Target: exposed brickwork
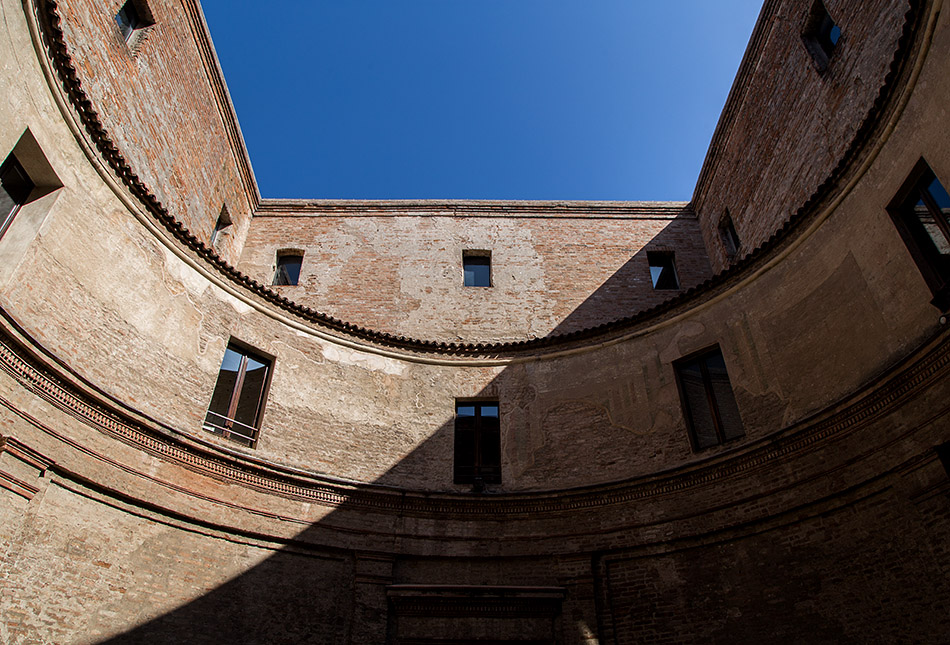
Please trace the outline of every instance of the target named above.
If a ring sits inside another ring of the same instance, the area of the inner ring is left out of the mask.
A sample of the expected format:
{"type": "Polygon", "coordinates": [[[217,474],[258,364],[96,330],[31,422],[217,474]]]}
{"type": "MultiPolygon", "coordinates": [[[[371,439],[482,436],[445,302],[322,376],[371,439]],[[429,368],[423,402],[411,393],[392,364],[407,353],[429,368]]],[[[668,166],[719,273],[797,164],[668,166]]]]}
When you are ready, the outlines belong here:
{"type": "Polygon", "coordinates": [[[826,70],[819,73],[801,37],[812,3],[780,0],[773,2],[776,19],[759,23],[744,64],[748,73],[736,80],[728,106],[735,111],[724,113],[693,199],[714,270],[722,270],[728,263],[718,229],[721,216],[728,209],[741,242],[740,257],[761,244],[801,207],[839,162],[872,106],[891,63],[909,6],[908,0],[829,0],[824,3],[843,33],[826,70]]]}
{"type": "Polygon", "coordinates": [[[69,38],[72,58],[83,63],[79,71],[86,89],[95,104],[112,106],[99,112],[99,118],[138,174],[174,217],[207,243],[222,207],[226,203],[234,222],[233,233],[223,242],[222,255],[235,261],[257,194],[243,154],[236,153],[233,144],[238,134],[228,128],[232,110],[213,60],[207,58],[204,24],[195,3],[164,0],[147,0],[155,22],[131,50],[123,38],[113,18],[125,1],[67,0],[58,4],[61,26],[69,38]]]}
{"type": "MultiPolygon", "coordinates": [[[[0,82],[10,98],[0,105],[0,141],[11,147],[28,127],[63,183],[0,241],[0,439],[0,642],[380,643],[402,637],[529,637],[571,645],[638,642],[942,642],[949,630],[950,480],[932,447],[950,440],[950,339],[920,275],[883,209],[922,154],[940,177],[950,177],[950,147],[941,118],[950,89],[950,16],[902,52],[922,66],[904,112],[894,110],[879,155],[840,198],[829,218],[669,308],[623,328],[518,354],[463,356],[372,345],[313,325],[211,269],[205,260],[143,227],[101,178],[65,121],[30,44],[30,1],[0,0],[7,39],[0,39],[0,82]],[[200,429],[226,344],[235,337],[275,359],[259,446],[249,450],[200,429]],[[713,344],[721,347],[746,436],[697,454],[689,447],[672,363],[713,344]],[[500,401],[503,481],[480,494],[452,484],[454,403],[461,396],[500,401]]],[[[309,305],[399,334],[475,340],[519,339],[578,329],[654,305],[645,251],[674,250],[682,282],[693,286],[710,274],[695,220],[685,205],[549,203],[397,203],[265,202],[258,210],[239,264],[257,279],[268,283],[277,249],[304,249],[303,284],[282,290],[309,305]],[[461,287],[461,250],[492,249],[497,283],[478,297],[461,287]]],[[[716,254],[707,206],[729,205],[740,232],[765,238],[800,201],[815,192],[880,88],[901,21],[902,3],[826,3],[845,31],[839,56],[819,78],[797,34],[810,0],[769,3],[758,31],[762,48],[738,82],[749,84],[698,196],[706,241],[716,254]]],[[[190,3],[154,2],[157,24],[132,57],[111,31],[115,7],[63,0],[64,36],[96,108],[133,168],[184,223],[208,234],[225,196],[243,193],[239,149],[220,113],[190,3]]]]}
{"type": "Polygon", "coordinates": [[[627,316],[670,298],[671,292],[653,290],[645,249],[669,249],[675,253],[676,266],[683,289],[698,284],[710,276],[696,219],[683,205],[673,204],[651,215],[611,215],[599,217],[546,216],[542,212],[511,215],[479,215],[466,210],[418,215],[397,208],[383,216],[269,215],[254,218],[239,269],[269,285],[273,280],[276,252],[287,247],[306,251],[299,286],[280,288],[281,293],[297,302],[382,331],[440,340],[474,342],[527,339],[571,332],[627,316]],[[461,254],[468,249],[491,250],[492,287],[486,288],[463,287],[461,254]]]}

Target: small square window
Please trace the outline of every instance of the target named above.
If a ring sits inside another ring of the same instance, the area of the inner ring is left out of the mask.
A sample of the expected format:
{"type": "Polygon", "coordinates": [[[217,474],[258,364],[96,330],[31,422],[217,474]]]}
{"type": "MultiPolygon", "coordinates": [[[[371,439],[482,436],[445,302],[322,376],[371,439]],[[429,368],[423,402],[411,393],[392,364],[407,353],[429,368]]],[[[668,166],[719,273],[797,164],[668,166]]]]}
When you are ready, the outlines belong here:
{"type": "Polygon", "coordinates": [[[491,287],[491,256],[489,251],[463,251],[463,262],[464,286],[469,287],[491,287]]]}
{"type": "Polygon", "coordinates": [[[456,401],[456,411],[454,452],[454,484],[473,484],[477,489],[486,484],[497,484],[501,482],[501,460],[499,406],[497,401],[478,401],[472,402],[456,401]]]}
{"type": "Polygon", "coordinates": [[[925,161],[921,159],[890,204],[887,210],[925,280],[934,296],[932,303],[943,311],[950,309],[950,197],[946,190],[925,161]]]}
{"type": "Polygon", "coordinates": [[[278,252],[276,272],[273,283],[275,285],[297,285],[301,271],[303,254],[302,252],[278,252]]]}
{"type": "Polygon", "coordinates": [[[206,430],[247,446],[253,447],[257,439],[269,382],[271,361],[232,342],[227,347],[203,427],[206,430]]]}
{"type": "Polygon", "coordinates": [[[726,210],[721,219],[719,225],[719,233],[721,241],[727,257],[731,261],[736,257],[741,244],[732,220],[728,210],[726,210]]]}
{"type": "Polygon", "coordinates": [[[658,290],[679,289],[679,284],[674,262],[674,253],[669,251],[647,251],[647,257],[649,264],[651,277],[654,289],[658,290]]]}
{"type": "Polygon", "coordinates": [[[719,348],[715,347],[700,354],[680,360],[674,364],[685,416],[694,448],[698,450],[721,444],[744,435],[742,423],[727,372],[723,356],[719,348]]]}
{"type": "Polygon", "coordinates": [[[841,37],[841,29],[834,21],[821,0],[815,0],[801,36],[806,48],[810,53],[819,72],[823,72],[827,68],[833,52],[841,37]]]}
{"type": "Polygon", "coordinates": [[[19,208],[25,204],[35,187],[33,182],[15,156],[11,153],[0,167],[0,237],[8,229],[19,208]]]}
{"type": "Polygon", "coordinates": [[[114,17],[115,21],[124,40],[133,48],[146,29],[154,24],[148,7],[143,0],[128,0],[114,17]]]}

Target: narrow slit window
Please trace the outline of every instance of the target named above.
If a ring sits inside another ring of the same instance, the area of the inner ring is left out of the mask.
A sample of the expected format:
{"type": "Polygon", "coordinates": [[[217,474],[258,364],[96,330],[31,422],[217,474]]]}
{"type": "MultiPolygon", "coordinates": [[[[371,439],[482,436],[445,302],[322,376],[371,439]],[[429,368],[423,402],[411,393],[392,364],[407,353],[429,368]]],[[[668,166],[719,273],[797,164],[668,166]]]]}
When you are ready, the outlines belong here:
{"type": "Polygon", "coordinates": [[[727,259],[732,260],[737,256],[741,244],[732,219],[728,210],[726,210],[719,224],[719,231],[720,237],[727,259]]]}
{"type": "Polygon", "coordinates": [[[213,248],[217,245],[223,243],[224,239],[230,232],[232,222],[226,204],[222,209],[216,222],[210,238],[210,244],[213,248]]]}
{"type": "Polygon", "coordinates": [[[231,342],[226,350],[203,427],[206,430],[247,446],[253,447],[257,440],[269,381],[271,361],[231,342]]]}
{"type": "Polygon", "coordinates": [[[802,35],[802,40],[812,57],[818,71],[822,72],[827,68],[833,53],[841,37],[841,29],[835,22],[821,0],[815,0],[810,11],[802,35]]]}
{"type": "Polygon", "coordinates": [[[941,444],[935,447],[938,456],[949,478],[950,476],[950,441],[941,444]]]}
{"type": "Polygon", "coordinates": [[[489,251],[463,251],[463,273],[464,279],[463,284],[467,287],[491,287],[491,256],[489,251]]]}
{"type": "Polygon", "coordinates": [[[648,252],[647,257],[649,265],[653,288],[657,290],[672,290],[679,289],[679,283],[674,261],[674,253],[665,251],[663,252],[648,252]]]}
{"type": "Polygon", "coordinates": [[[6,232],[18,210],[26,203],[35,186],[33,182],[15,156],[11,153],[0,167],[0,237],[6,232]]]}
{"type": "Polygon", "coordinates": [[[497,484],[501,482],[501,460],[499,406],[497,401],[481,401],[477,402],[456,402],[454,458],[454,483],[459,484],[472,484],[479,488],[485,484],[497,484]]]}
{"type": "Polygon", "coordinates": [[[302,265],[303,253],[278,253],[276,271],[273,283],[275,285],[287,285],[292,286],[298,284],[300,274],[302,265]]]}
{"type": "Polygon", "coordinates": [[[725,362],[720,349],[716,347],[701,354],[674,363],[685,416],[694,449],[701,450],[744,436],[741,419],[727,372],[725,362]]]}
{"type": "Polygon", "coordinates": [[[888,206],[887,210],[933,295],[932,303],[943,311],[950,309],[950,196],[927,163],[921,159],[895,198],[888,206]]]}

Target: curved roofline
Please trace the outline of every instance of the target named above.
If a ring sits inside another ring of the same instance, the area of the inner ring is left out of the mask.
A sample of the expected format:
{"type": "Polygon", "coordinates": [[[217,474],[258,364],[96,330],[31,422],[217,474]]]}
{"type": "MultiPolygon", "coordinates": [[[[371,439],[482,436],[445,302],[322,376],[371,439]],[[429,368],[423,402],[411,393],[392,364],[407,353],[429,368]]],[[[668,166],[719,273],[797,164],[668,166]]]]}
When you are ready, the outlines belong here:
{"type": "MultiPolygon", "coordinates": [[[[371,344],[363,349],[373,352],[373,346],[422,354],[478,359],[512,358],[540,352],[576,350],[580,342],[614,340],[616,336],[634,333],[647,322],[700,302],[720,291],[739,277],[758,268],[792,237],[802,223],[819,214],[871,141],[893,99],[910,77],[905,70],[922,15],[923,0],[911,0],[900,37],[886,76],[877,97],[845,152],[831,173],[804,204],[769,239],[719,274],[654,306],[625,317],[580,330],[538,338],[490,343],[461,343],[422,339],[372,329],[337,318],[297,303],[236,269],[177,220],[138,177],[103,125],[78,76],[61,28],[57,0],[45,0],[40,23],[46,34],[50,57],[67,98],[102,158],[145,210],[178,241],[202,259],[224,279],[302,321],[371,344]]],[[[540,206],[555,212],[567,212],[570,204],[589,204],[588,209],[607,211],[626,208],[651,210],[668,202],[533,202],[410,200],[367,201],[353,200],[265,200],[259,203],[262,212],[297,204],[315,211],[333,209],[346,213],[368,204],[384,211],[412,204],[418,208],[450,210],[463,204],[500,213],[506,208],[522,210],[540,206]]],[[[727,104],[727,112],[737,101],[762,42],[766,12],[774,10],[775,0],[769,0],[763,9],[727,104]]],[[[711,163],[714,147],[729,126],[731,116],[725,112],[716,131],[704,169],[711,163]]]]}

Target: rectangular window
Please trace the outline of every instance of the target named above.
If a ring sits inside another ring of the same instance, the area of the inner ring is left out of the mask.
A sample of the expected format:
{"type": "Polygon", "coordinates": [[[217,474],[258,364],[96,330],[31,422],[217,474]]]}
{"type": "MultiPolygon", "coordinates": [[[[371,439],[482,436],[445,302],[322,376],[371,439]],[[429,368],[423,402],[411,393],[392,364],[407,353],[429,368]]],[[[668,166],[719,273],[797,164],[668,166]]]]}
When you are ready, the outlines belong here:
{"type": "Polygon", "coordinates": [[[719,232],[721,241],[727,257],[730,261],[734,259],[738,253],[740,246],[740,241],[730,214],[726,209],[721,219],[719,225],[719,232]]]}
{"type": "Polygon", "coordinates": [[[950,475],[950,441],[948,441],[936,446],[935,450],[949,477],[950,475]]]}
{"type": "Polygon", "coordinates": [[[253,447],[256,442],[269,382],[271,361],[231,342],[227,347],[203,427],[207,431],[219,434],[233,441],[253,447]]]}
{"type": "Polygon", "coordinates": [[[806,48],[810,53],[819,72],[823,72],[827,68],[834,50],[841,36],[841,29],[833,20],[822,0],[815,0],[810,11],[801,36],[806,48]]]}
{"type": "Polygon", "coordinates": [[[454,483],[459,484],[474,484],[477,488],[484,484],[497,484],[501,482],[501,457],[499,407],[497,402],[456,402],[454,461],[454,483]]]}
{"type": "Polygon", "coordinates": [[[223,242],[225,236],[229,234],[232,221],[226,205],[223,205],[210,238],[210,247],[215,248],[218,244],[223,242]]]}
{"type": "Polygon", "coordinates": [[[146,30],[154,24],[151,12],[148,6],[144,0],[128,0],[114,17],[116,23],[123,38],[133,50],[140,41],[146,30]]]}
{"type": "Polygon", "coordinates": [[[25,204],[35,186],[29,176],[14,155],[10,154],[0,167],[0,237],[5,233],[20,207],[25,204]]]}
{"type": "Polygon", "coordinates": [[[464,278],[463,283],[466,287],[491,287],[491,256],[490,251],[482,251],[468,250],[463,252],[463,274],[464,278]]]}
{"type": "Polygon", "coordinates": [[[282,252],[278,252],[276,271],[273,283],[275,285],[297,285],[299,280],[302,264],[303,252],[282,252]]]}
{"type": "Polygon", "coordinates": [[[694,448],[698,450],[721,444],[744,435],[741,419],[720,349],[716,347],[700,354],[682,359],[674,364],[685,416],[694,448]]]}
{"type": "Polygon", "coordinates": [[[932,303],[943,311],[947,311],[950,306],[950,196],[925,161],[921,159],[887,208],[888,212],[919,269],[934,296],[932,303]]]}
{"type": "Polygon", "coordinates": [[[654,289],[660,290],[671,289],[679,289],[678,277],[675,268],[673,252],[665,251],[661,252],[657,251],[647,251],[647,257],[650,268],[651,277],[654,289]]]}

